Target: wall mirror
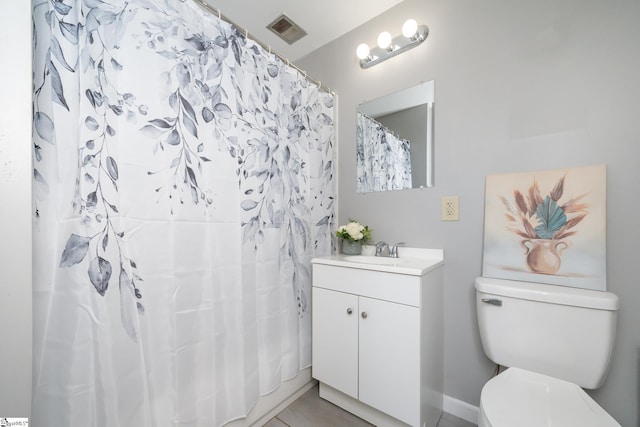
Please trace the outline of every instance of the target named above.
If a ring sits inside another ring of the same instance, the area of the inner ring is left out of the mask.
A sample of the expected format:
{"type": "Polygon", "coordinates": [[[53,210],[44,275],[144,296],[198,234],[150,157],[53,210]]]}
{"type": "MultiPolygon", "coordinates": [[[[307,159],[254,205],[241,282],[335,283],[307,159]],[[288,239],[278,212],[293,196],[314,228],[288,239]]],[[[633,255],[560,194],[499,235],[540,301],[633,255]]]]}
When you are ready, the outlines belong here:
{"type": "Polygon", "coordinates": [[[356,115],[357,193],[429,187],[433,186],[434,98],[434,81],[429,81],[358,105],[356,115]]]}

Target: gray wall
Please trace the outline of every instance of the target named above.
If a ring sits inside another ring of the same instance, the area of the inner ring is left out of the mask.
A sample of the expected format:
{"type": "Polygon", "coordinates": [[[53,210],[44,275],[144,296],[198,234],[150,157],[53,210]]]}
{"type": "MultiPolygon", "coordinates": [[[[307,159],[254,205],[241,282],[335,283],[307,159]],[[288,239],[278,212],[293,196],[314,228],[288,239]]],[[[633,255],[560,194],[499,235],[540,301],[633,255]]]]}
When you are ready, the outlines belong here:
{"type": "Polygon", "coordinates": [[[640,3],[636,0],[595,1],[591,0],[538,1],[488,0],[408,0],[296,63],[338,93],[338,118],[339,224],[352,217],[372,227],[375,240],[408,241],[411,246],[445,248],[445,394],[477,406],[482,386],[491,375],[492,365],[481,350],[475,317],[473,279],[481,274],[483,235],[484,179],[489,174],[539,170],[606,163],[607,167],[607,252],[608,288],[621,298],[617,339],[610,374],[604,386],[591,395],[624,426],[639,426],[638,392],[640,385],[640,285],[638,277],[640,230],[640,109],[640,3]],[[360,103],[434,78],[435,82],[435,188],[364,194],[356,194],[355,159],[355,108],[360,103]],[[361,42],[372,44],[383,29],[399,35],[402,23],[410,16],[431,27],[426,44],[370,69],[359,69],[354,49],[361,42]],[[440,222],[440,197],[449,195],[460,196],[460,222],[440,222]]]}

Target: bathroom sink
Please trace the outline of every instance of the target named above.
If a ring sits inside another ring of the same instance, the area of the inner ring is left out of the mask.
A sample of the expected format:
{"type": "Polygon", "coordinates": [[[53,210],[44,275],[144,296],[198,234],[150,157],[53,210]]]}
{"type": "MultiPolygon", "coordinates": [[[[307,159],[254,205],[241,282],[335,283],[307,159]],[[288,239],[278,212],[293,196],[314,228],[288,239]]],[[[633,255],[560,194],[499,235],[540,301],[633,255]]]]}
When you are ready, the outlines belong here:
{"type": "Polygon", "coordinates": [[[402,247],[399,258],[383,257],[379,257],[367,255],[337,255],[314,258],[311,263],[339,266],[344,267],[386,272],[411,275],[423,275],[427,272],[443,264],[443,251],[440,249],[432,249],[412,248],[402,247]]]}
{"type": "Polygon", "coordinates": [[[361,255],[355,255],[351,256],[344,256],[345,260],[352,262],[368,264],[393,265],[401,265],[407,262],[408,258],[401,258],[381,257],[361,255]]]}

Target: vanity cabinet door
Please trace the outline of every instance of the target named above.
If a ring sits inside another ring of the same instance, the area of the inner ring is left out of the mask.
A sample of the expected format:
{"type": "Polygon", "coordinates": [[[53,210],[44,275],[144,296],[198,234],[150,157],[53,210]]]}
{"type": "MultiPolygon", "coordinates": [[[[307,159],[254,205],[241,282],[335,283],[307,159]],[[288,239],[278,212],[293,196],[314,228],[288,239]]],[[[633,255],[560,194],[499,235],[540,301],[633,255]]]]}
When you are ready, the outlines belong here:
{"type": "Polygon", "coordinates": [[[312,358],[313,362],[312,369],[313,377],[326,384],[356,399],[358,398],[358,296],[350,294],[314,287],[312,291],[312,358]]]}
{"type": "Polygon", "coordinates": [[[364,297],[360,297],[359,302],[359,400],[392,416],[410,425],[420,425],[420,382],[421,378],[420,361],[420,308],[364,297]]]}

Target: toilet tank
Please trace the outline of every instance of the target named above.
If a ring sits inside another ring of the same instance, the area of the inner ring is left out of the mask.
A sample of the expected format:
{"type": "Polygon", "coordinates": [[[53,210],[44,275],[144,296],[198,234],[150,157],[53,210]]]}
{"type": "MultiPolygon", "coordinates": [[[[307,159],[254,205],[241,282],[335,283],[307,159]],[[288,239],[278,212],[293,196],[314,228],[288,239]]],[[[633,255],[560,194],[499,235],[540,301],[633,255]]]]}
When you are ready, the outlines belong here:
{"type": "Polygon", "coordinates": [[[478,320],[481,340],[485,353],[491,360],[500,365],[533,371],[569,381],[585,388],[593,389],[601,386],[607,375],[616,333],[618,298],[613,293],[536,283],[478,277],[475,282],[478,320]]]}

